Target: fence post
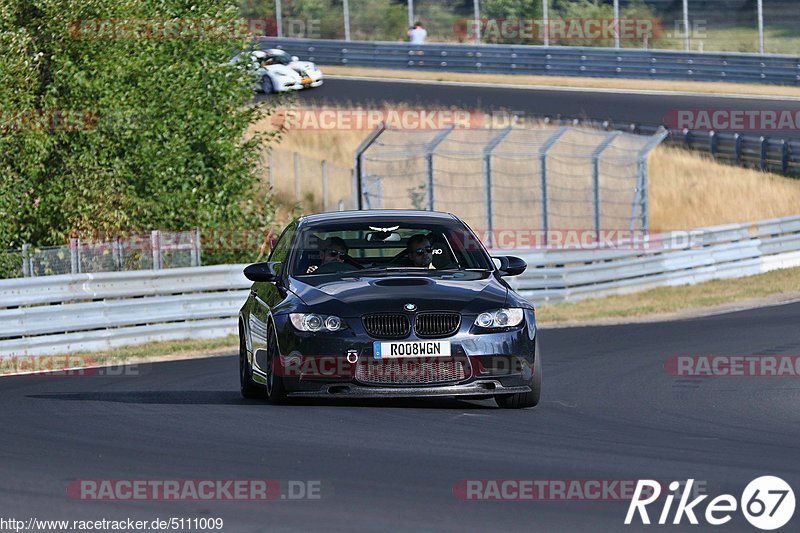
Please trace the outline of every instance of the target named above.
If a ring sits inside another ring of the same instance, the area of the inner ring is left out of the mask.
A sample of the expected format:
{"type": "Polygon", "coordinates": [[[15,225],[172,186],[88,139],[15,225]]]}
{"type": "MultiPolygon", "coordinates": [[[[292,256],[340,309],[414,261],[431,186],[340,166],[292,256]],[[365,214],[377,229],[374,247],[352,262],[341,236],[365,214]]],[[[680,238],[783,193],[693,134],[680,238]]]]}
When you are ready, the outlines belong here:
{"type": "Polygon", "coordinates": [[[295,197],[298,202],[301,198],[300,173],[300,156],[298,152],[294,152],[293,155],[294,175],[295,183],[295,197]]]}
{"type": "Polygon", "coordinates": [[[78,253],[79,239],[75,238],[70,238],[70,262],[71,268],[70,270],[72,274],[77,274],[79,271],[79,258],[78,253]]]}
{"type": "Polygon", "coordinates": [[[353,176],[352,181],[353,209],[357,210],[361,210],[363,201],[362,190],[363,156],[365,152],[378,138],[386,128],[386,124],[382,122],[368,135],[356,149],[354,156],[353,176]]]}
{"type": "Polygon", "coordinates": [[[113,238],[112,244],[112,253],[115,267],[118,272],[122,270],[122,249],[121,241],[119,236],[113,238]]]}
{"type": "Polygon", "coordinates": [[[26,243],[22,245],[22,265],[23,277],[32,277],[32,272],[31,265],[29,261],[29,256],[30,244],[26,243]]]}
{"type": "Polygon", "coordinates": [[[668,136],[668,131],[662,127],[658,132],[650,138],[647,142],[639,151],[637,155],[637,184],[632,205],[629,228],[633,232],[634,228],[635,213],[638,204],[640,207],[642,229],[649,230],[649,221],[648,198],[647,191],[648,187],[647,178],[647,155],[664,140],[668,136]]]}
{"type": "Polygon", "coordinates": [[[540,148],[539,152],[540,164],[540,182],[542,201],[542,226],[544,238],[543,242],[546,247],[548,243],[548,226],[549,228],[548,213],[547,186],[547,172],[546,159],[548,151],[552,146],[569,128],[565,126],[561,126],[552,134],[545,141],[540,148]]]}
{"type": "Polygon", "coordinates": [[[602,153],[622,132],[617,131],[608,134],[604,140],[600,142],[593,152],[592,157],[593,196],[594,210],[594,222],[596,237],[599,243],[600,233],[600,224],[601,220],[600,205],[599,165],[599,160],[602,153]]]}
{"type": "Polygon", "coordinates": [[[508,134],[512,130],[512,126],[508,126],[495,136],[490,141],[484,148],[483,153],[484,156],[483,167],[485,182],[486,208],[487,226],[487,247],[494,247],[493,231],[492,192],[492,182],[491,159],[493,151],[508,134]]]}
{"type": "Polygon", "coordinates": [[[196,263],[195,266],[202,266],[201,248],[202,250],[201,243],[201,230],[198,226],[194,231],[195,235],[194,236],[194,242],[195,246],[194,247],[195,259],[196,263]]]}
{"type": "Polygon", "coordinates": [[[760,140],[760,170],[767,170],[767,137],[761,135],[760,140]]]}
{"type": "Polygon", "coordinates": [[[151,230],[151,241],[152,263],[152,270],[161,270],[161,258],[160,253],[161,251],[160,234],[159,230],[151,230]]]}
{"type": "Polygon", "coordinates": [[[434,186],[433,163],[433,155],[436,148],[447,136],[454,128],[456,124],[450,124],[435,136],[433,140],[426,146],[426,168],[427,182],[428,210],[433,211],[434,209],[434,186]]]}
{"type": "Polygon", "coordinates": [[[329,192],[328,169],[328,165],[326,160],[321,161],[322,184],[323,190],[323,211],[328,211],[329,192]]]}

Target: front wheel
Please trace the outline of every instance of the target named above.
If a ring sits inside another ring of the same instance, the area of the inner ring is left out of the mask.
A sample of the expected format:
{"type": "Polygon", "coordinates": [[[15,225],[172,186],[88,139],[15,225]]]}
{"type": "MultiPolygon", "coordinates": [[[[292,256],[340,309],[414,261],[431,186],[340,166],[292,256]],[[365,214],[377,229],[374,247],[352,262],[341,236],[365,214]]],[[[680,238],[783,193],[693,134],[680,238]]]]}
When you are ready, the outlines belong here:
{"type": "Polygon", "coordinates": [[[539,351],[537,342],[533,375],[530,382],[531,392],[500,395],[495,396],[495,400],[498,406],[502,408],[516,409],[534,407],[539,404],[541,392],[541,356],[539,351]]]}
{"type": "Polygon", "coordinates": [[[270,76],[265,74],[262,79],[262,91],[266,94],[270,94],[275,92],[274,86],[270,76]]]}

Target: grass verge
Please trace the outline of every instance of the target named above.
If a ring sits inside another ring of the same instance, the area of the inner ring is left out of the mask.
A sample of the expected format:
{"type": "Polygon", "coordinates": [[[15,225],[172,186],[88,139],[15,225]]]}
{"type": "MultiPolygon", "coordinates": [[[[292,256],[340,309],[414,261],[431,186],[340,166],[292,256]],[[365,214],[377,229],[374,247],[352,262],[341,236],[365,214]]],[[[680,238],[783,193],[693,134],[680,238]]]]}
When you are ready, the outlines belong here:
{"type": "Polygon", "coordinates": [[[237,353],[238,348],[238,337],[234,335],[219,338],[165,341],[127,346],[96,352],[78,352],[56,357],[43,356],[33,361],[27,361],[28,357],[0,359],[0,375],[35,370],[62,370],[66,368],[134,364],[162,361],[199,358],[208,356],[237,353]],[[15,359],[26,359],[24,367],[15,363],[15,359]],[[41,362],[42,367],[37,367],[37,361],[41,362]]]}
{"type": "Polygon", "coordinates": [[[754,307],[773,304],[789,299],[800,298],[800,268],[789,268],[736,279],[715,280],[693,285],[659,288],[632,294],[610,296],[560,304],[546,304],[537,306],[537,321],[542,324],[565,324],[592,321],[614,320],[619,321],[640,318],[676,318],[732,310],[738,307],[754,307]]]}
{"type": "Polygon", "coordinates": [[[434,72],[412,70],[378,69],[362,67],[324,65],[323,69],[326,74],[344,76],[357,76],[421,80],[498,84],[609,89],[685,92],[693,92],[711,94],[729,94],[763,96],[781,96],[800,97],[800,88],[791,86],[719,82],[681,81],[582,77],[530,75],[518,74],[510,75],[494,74],[434,72]]]}

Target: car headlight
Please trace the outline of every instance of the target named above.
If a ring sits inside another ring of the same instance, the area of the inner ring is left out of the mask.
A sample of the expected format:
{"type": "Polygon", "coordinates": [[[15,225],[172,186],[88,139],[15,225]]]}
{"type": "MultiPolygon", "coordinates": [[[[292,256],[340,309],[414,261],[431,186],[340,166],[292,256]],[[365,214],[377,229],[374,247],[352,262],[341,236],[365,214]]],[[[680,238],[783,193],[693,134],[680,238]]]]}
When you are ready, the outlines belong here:
{"type": "Polygon", "coordinates": [[[505,308],[481,313],[475,318],[474,325],[481,328],[490,329],[495,329],[518,326],[523,321],[524,317],[524,310],[520,308],[505,308]]]}
{"type": "Polygon", "coordinates": [[[344,323],[338,316],[328,315],[322,315],[314,313],[290,313],[289,316],[292,324],[298,331],[310,331],[308,332],[325,331],[332,332],[341,330],[345,327],[344,323]]]}

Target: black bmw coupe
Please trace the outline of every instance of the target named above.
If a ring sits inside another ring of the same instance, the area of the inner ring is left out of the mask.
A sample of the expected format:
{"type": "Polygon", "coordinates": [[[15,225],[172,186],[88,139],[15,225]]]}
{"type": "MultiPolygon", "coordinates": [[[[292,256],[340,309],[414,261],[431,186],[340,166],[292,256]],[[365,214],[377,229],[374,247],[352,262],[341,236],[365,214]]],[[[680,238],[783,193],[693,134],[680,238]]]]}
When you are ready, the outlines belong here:
{"type": "Polygon", "coordinates": [[[523,273],[527,263],[515,256],[491,257],[472,230],[453,214],[426,211],[382,210],[341,212],[310,215],[291,223],[278,239],[267,262],[249,265],[243,273],[254,284],[239,317],[239,369],[242,395],[247,398],[265,398],[277,404],[289,397],[416,397],[449,396],[476,399],[494,398],[499,406],[511,408],[533,407],[540,401],[541,365],[533,306],[514,291],[503,278],[523,273]]]}

